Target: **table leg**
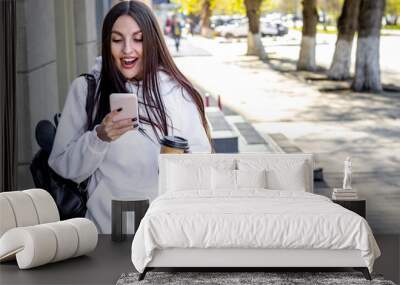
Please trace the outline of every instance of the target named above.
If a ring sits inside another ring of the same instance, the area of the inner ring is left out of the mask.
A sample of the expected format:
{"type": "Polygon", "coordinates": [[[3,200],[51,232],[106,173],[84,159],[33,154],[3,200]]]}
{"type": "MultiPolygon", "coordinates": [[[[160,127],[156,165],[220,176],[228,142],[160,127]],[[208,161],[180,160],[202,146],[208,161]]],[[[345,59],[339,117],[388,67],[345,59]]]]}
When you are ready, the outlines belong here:
{"type": "Polygon", "coordinates": [[[113,200],[112,203],[112,241],[122,241],[123,239],[123,232],[122,225],[123,221],[122,212],[122,202],[113,200]]]}

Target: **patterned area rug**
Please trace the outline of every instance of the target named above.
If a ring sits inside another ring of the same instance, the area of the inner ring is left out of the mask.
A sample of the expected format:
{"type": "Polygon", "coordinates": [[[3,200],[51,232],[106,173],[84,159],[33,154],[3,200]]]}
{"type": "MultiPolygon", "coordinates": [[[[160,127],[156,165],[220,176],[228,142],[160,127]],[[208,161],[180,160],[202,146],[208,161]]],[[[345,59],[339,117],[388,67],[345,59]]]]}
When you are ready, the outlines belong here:
{"type": "Polygon", "coordinates": [[[148,272],[144,280],[138,281],[139,273],[132,273],[122,274],[115,285],[131,285],[138,284],[142,285],[149,284],[157,284],[161,285],[166,284],[176,285],[195,284],[231,285],[235,284],[239,285],[254,284],[281,285],[313,284],[336,285],[356,285],[360,284],[377,285],[396,285],[392,281],[384,280],[382,276],[378,275],[372,275],[373,281],[366,280],[360,272],[320,272],[316,273],[310,272],[281,272],[277,273],[273,272],[148,272]]]}

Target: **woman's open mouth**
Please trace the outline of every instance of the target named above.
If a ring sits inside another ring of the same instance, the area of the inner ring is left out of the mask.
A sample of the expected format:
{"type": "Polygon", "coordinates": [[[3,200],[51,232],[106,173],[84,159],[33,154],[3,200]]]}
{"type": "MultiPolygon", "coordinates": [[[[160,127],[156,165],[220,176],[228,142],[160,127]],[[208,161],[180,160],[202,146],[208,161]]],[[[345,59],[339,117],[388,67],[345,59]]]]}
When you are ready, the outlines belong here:
{"type": "Polygon", "coordinates": [[[124,69],[129,69],[134,68],[138,59],[139,58],[122,58],[121,60],[121,64],[124,69]]]}

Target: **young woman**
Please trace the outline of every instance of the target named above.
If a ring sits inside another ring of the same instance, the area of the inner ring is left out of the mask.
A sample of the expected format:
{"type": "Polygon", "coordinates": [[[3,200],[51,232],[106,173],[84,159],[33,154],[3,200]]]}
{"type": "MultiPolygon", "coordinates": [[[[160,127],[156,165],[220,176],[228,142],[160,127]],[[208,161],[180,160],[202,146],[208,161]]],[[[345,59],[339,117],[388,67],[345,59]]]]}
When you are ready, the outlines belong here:
{"type": "Polygon", "coordinates": [[[91,130],[87,130],[87,115],[85,109],[87,90],[86,78],[80,77],[73,81],[61,117],[52,152],[49,159],[49,164],[59,175],[79,183],[91,176],[88,188],[87,217],[96,224],[101,233],[111,233],[111,201],[113,197],[129,197],[154,199],[157,195],[159,142],[164,135],[177,135],[187,139],[192,152],[211,152],[203,104],[200,94],[177,68],[169,53],[156,19],[151,10],[143,3],[136,1],[120,2],[114,6],[105,17],[102,32],[102,62],[97,64],[92,72],[97,80],[95,111],[93,116],[95,127],[91,130]],[[113,118],[120,110],[110,110],[109,97],[111,93],[137,93],[139,102],[139,118],[125,120],[113,123],[113,118]],[[133,128],[138,123],[142,131],[133,128]]]}

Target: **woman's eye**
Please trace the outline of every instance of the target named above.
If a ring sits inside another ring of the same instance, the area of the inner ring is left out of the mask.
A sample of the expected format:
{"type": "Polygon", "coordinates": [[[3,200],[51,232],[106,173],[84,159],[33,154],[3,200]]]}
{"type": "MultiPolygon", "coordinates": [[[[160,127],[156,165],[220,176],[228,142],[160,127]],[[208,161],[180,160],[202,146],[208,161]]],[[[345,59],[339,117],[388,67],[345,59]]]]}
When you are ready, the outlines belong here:
{"type": "Polygon", "coordinates": [[[112,42],[117,43],[121,42],[123,40],[119,39],[112,39],[112,42]]]}
{"type": "Polygon", "coordinates": [[[142,42],[143,40],[143,38],[141,37],[139,38],[134,38],[134,41],[138,42],[142,42]]]}

